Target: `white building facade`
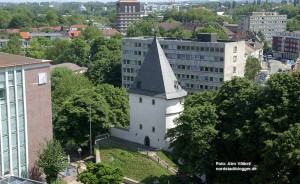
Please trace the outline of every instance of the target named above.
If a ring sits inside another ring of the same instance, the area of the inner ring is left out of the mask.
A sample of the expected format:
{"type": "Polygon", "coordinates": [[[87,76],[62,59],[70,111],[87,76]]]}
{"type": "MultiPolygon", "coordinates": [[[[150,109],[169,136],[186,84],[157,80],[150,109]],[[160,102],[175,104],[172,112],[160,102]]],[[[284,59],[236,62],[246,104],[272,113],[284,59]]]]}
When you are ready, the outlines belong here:
{"type": "Polygon", "coordinates": [[[175,127],[174,120],[179,117],[180,114],[183,110],[183,98],[188,94],[180,86],[157,39],[155,37],[154,39],[137,76],[131,88],[128,90],[129,94],[130,116],[130,129],[119,128],[115,127],[111,129],[111,136],[152,147],[162,149],[169,149],[169,143],[165,136],[168,129],[175,127]]]}
{"type": "MultiPolygon", "coordinates": [[[[168,60],[182,88],[191,93],[203,90],[215,90],[221,87],[223,81],[231,80],[235,76],[240,77],[244,77],[245,61],[245,41],[226,41],[216,40],[216,36],[217,35],[202,35],[205,37],[215,37],[207,40],[185,40],[175,39],[159,38],[159,41],[168,60]]],[[[142,64],[151,42],[152,38],[150,37],[137,37],[133,38],[126,38],[122,39],[122,84],[127,90],[131,87],[142,64]]]]}

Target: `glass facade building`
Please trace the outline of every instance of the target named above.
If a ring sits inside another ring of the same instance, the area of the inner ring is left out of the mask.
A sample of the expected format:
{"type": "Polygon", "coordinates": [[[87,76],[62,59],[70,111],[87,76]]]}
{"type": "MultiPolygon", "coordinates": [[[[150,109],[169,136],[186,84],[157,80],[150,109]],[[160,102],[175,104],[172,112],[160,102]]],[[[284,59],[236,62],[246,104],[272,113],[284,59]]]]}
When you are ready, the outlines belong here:
{"type": "Polygon", "coordinates": [[[0,114],[0,118],[1,122],[0,131],[0,175],[11,174],[15,176],[23,177],[27,177],[28,164],[27,141],[26,119],[25,106],[24,71],[21,67],[14,67],[8,68],[0,69],[0,107],[1,105],[0,114]]]}

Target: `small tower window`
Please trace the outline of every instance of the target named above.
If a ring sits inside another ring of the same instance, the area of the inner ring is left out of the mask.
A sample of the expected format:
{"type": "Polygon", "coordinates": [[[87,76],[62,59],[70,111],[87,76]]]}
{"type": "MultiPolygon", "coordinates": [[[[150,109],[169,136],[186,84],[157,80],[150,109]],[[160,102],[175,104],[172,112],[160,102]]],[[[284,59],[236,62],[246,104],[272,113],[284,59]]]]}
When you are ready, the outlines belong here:
{"type": "Polygon", "coordinates": [[[155,127],[152,127],[152,132],[155,132],[155,127]]]}
{"type": "Polygon", "coordinates": [[[141,104],[142,102],[142,98],[140,96],[139,101],[141,104]]]}
{"type": "Polygon", "coordinates": [[[152,105],[155,105],[155,101],[156,100],[152,99],[152,105]]]}
{"type": "Polygon", "coordinates": [[[142,128],[142,124],[141,125],[140,123],[139,128],[141,131],[143,127],[142,128]]]}
{"type": "Polygon", "coordinates": [[[141,81],[137,81],[137,88],[140,89],[141,87],[141,81]]]}

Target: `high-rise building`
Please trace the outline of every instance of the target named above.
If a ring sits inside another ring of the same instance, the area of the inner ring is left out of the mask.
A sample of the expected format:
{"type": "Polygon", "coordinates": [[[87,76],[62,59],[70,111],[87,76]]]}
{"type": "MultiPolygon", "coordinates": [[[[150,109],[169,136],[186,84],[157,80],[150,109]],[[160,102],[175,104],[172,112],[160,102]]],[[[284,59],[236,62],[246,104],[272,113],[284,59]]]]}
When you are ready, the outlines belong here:
{"type": "Polygon", "coordinates": [[[23,177],[27,176],[28,169],[32,167],[37,159],[36,153],[43,142],[45,138],[52,138],[52,121],[50,77],[50,61],[46,60],[34,59],[0,52],[0,120],[1,124],[0,129],[0,175],[11,174],[15,176],[23,177]]]}
{"type": "Polygon", "coordinates": [[[140,2],[137,0],[119,0],[117,3],[117,12],[116,23],[117,23],[116,27],[119,32],[124,34],[125,33],[126,33],[128,26],[134,22],[135,21],[139,20],[141,15],[140,14],[140,2]]]}
{"type": "Polygon", "coordinates": [[[287,19],[287,15],[280,15],[276,12],[251,12],[246,15],[242,16],[239,17],[238,24],[238,30],[240,31],[244,31],[249,30],[258,33],[260,32],[264,34],[267,42],[271,43],[272,41],[272,36],[277,32],[285,31],[286,29],[287,19]]]}
{"type": "MultiPolygon", "coordinates": [[[[230,80],[235,76],[244,77],[245,59],[245,41],[240,41],[216,40],[216,34],[200,34],[197,40],[188,40],[176,39],[158,38],[160,44],[181,86],[188,92],[193,93],[199,90],[212,90],[220,88],[223,81],[230,80]]],[[[127,89],[131,87],[140,68],[153,38],[149,37],[135,37],[133,38],[126,38],[122,39],[122,84],[127,89]]]]}
{"type": "Polygon", "coordinates": [[[287,59],[292,60],[297,58],[300,57],[300,31],[288,32],[287,30],[286,32],[282,32],[276,33],[273,37],[273,42],[272,46],[273,52],[273,56],[278,59],[287,59]]]}

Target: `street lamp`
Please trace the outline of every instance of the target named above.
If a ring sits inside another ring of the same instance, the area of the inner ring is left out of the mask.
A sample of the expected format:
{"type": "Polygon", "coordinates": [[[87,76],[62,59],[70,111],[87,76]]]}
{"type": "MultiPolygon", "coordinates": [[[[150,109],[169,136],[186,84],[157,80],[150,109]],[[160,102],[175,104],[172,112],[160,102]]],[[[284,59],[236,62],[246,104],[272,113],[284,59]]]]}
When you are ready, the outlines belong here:
{"type": "Polygon", "coordinates": [[[81,155],[82,149],[80,147],[76,150],[78,151],[80,160],[81,160],[81,155]]]}
{"type": "Polygon", "coordinates": [[[92,135],[91,122],[91,104],[90,107],[90,111],[89,115],[90,113],[89,117],[90,131],[90,156],[92,156],[92,135]]]}

